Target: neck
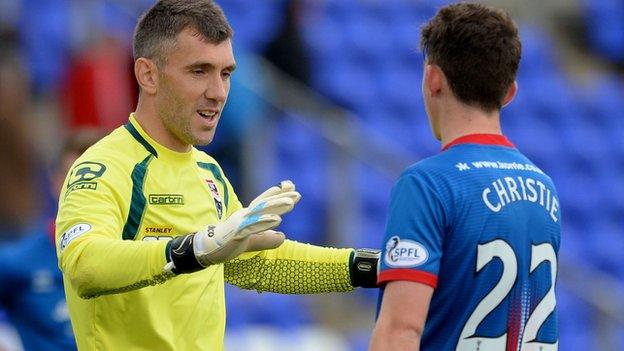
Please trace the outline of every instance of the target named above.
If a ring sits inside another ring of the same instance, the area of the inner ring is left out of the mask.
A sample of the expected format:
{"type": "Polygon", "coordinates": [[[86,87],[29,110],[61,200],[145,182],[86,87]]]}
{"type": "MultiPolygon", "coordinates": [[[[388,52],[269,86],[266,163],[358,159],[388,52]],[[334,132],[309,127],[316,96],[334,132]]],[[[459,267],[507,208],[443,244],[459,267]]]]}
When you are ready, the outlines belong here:
{"type": "Polygon", "coordinates": [[[497,110],[488,113],[479,108],[462,104],[449,104],[447,109],[440,114],[441,119],[440,124],[441,145],[446,145],[456,139],[463,136],[473,134],[502,134],[500,123],[499,111],[497,110]]]}
{"type": "Polygon", "coordinates": [[[162,121],[157,114],[157,109],[154,101],[140,96],[138,100],[137,107],[135,113],[135,118],[143,130],[153,139],[161,145],[171,150],[184,153],[189,151],[192,146],[183,143],[175,137],[172,133],[167,130],[162,121]]]}

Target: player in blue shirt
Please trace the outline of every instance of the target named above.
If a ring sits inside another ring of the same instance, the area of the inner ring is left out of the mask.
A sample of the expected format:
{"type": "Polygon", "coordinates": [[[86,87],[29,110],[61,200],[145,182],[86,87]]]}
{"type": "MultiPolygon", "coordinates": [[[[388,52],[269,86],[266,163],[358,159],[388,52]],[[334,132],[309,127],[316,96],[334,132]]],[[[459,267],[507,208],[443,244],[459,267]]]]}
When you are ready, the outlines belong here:
{"type": "Polygon", "coordinates": [[[502,133],[499,120],[500,108],[512,100],[517,90],[515,78],[520,59],[521,47],[516,26],[506,12],[482,5],[462,3],[444,7],[422,28],[421,45],[426,58],[423,86],[424,101],[433,133],[443,146],[442,152],[411,166],[401,175],[392,192],[378,281],[382,286],[379,315],[371,341],[371,350],[499,351],[522,350],[548,351],[557,350],[558,340],[555,287],[561,223],[559,201],[552,180],[516,149],[502,133]]]}
{"type": "Polygon", "coordinates": [[[0,269],[0,303],[6,310],[10,320],[19,333],[25,350],[69,350],[76,349],[65,300],[61,274],[57,264],[53,241],[53,237],[50,233],[52,229],[42,224],[37,226],[16,243],[5,246],[0,249],[0,259],[3,263],[0,269]]]}
{"type": "MultiPolygon", "coordinates": [[[[54,244],[54,223],[52,217],[49,221],[35,224],[28,234],[15,243],[4,245],[0,249],[0,306],[6,311],[9,320],[15,327],[20,335],[25,351],[33,350],[60,351],[76,350],[75,343],[64,294],[62,275],[59,269],[54,244]]],[[[72,135],[67,141],[62,151],[60,163],[52,179],[53,193],[57,195],[65,174],[77,157],[100,137],[100,133],[83,131],[72,135]]]]}

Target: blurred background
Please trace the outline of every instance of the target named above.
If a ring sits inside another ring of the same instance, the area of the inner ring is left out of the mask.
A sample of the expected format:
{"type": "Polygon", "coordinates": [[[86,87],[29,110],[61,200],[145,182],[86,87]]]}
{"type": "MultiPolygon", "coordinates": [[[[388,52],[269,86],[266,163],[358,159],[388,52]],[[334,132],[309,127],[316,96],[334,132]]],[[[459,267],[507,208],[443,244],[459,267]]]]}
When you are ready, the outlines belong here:
{"type": "MultiPolygon", "coordinates": [[[[431,135],[421,99],[422,53],[418,51],[419,27],[449,0],[219,0],[235,31],[234,42],[238,67],[214,143],[204,148],[222,164],[244,203],[265,187],[282,179],[293,179],[303,196],[297,210],[285,218],[282,228],[293,240],[340,247],[381,247],[391,185],[405,167],[440,151],[440,146],[431,135]]],[[[508,9],[521,28],[523,54],[518,77],[519,95],[502,113],[503,131],[521,151],[552,177],[559,190],[563,219],[558,288],[560,350],[624,350],[624,0],[551,0],[531,1],[493,0],[482,2],[508,9]]],[[[29,237],[54,216],[56,203],[53,177],[65,139],[80,129],[108,131],[126,122],[138,96],[132,73],[131,35],[138,16],[153,3],[146,0],[0,0],[0,189],[6,201],[0,202],[0,254],[29,237]]],[[[377,290],[298,297],[249,292],[226,286],[228,309],[227,350],[301,350],[364,351],[374,323],[377,290]]],[[[16,288],[0,280],[0,351],[29,349],[15,331],[34,327],[14,317],[18,297],[6,292],[16,288]]],[[[36,294],[50,294],[40,271],[25,272],[20,284],[36,294]]],[[[61,301],[55,302],[52,319],[68,321],[61,301]]]]}

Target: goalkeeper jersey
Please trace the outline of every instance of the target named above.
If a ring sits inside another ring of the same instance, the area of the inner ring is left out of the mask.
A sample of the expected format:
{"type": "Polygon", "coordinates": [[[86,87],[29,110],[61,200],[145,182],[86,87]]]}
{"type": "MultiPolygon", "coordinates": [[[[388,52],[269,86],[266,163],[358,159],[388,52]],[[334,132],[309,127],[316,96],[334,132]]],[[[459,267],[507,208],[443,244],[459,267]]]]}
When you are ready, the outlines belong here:
{"type": "Polygon", "coordinates": [[[249,289],[294,293],[351,290],[348,267],[349,256],[352,250],[320,248],[288,241],[277,249],[245,254],[225,264],[210,266],[198,272],[176,276],[163,270],[166,263],[166,244],[171,238],[197,231],[207,224],[219,222],[241,207],[239,200],[215,160],[194,148],[186,153],[178,153],[161,146],[142,130],[132,114],[128,123],[117,129],[90,148],[75,162],[65,180],[59,202],[57,221],[57,252],[64,279],[69,311],[78,346],[82,350],[222,350],[225,322],[224,281],[249,289]],[[324,279],[313,279],[320,274],[324,279]]]}
{"type": "Polygon", "coordinates": [[[561,224],[559,202],[553,181],[523,155],[502,135],[467,135],[454,141],[441,153],[409,167],[401,176],[393,189],[379,279],[382,283],[398,280],[414,281],[435,287],[420,345],[423,350],[465,351],[472,350],[535,350],[556,351],[558,338],[555,287],[561,224]]]}

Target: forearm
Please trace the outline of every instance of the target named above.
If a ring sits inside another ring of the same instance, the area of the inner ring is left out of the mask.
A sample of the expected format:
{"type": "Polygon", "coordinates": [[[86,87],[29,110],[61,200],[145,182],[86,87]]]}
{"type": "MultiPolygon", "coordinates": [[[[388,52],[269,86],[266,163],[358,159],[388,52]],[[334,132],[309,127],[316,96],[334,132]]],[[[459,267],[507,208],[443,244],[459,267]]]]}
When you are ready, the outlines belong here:
{"type": "Polygon", "coordinates": [[[95,236],[90,236],[77,239],[62,252],[59,257],[60,267],[64,274],[68,277],[72,287],[81,298],[92,298],[102,295],[124,292],[162,283],[175,275],[167,273],[163,269],[166,263],[165,249],[166,242],[157,241],[149,242],[141,242],[118,240],[95,236]]]}
{"type": "Polygon", "coordinates": [[[389,324],[382,324],[378,323],[374,328],[370,344],[369,351],[420,351],[421,331],[399,325],[393,326],[389,324]]]}
{"type": "Polygon", "coordinates": [[[433,290],[432,286],[409,281],[392,281],[386,284],[384,292],[378,319],[372,335],[370,351],[390,351],[419,350],[422,335],[425,327],[425,323],[433,290]]]}
{"type": "Polygon", "coordinates": [[[344,292],[354,290],[350,280],[349,262],[352,249],[340,249],[320,247],[286,240],[279,248],[246,255],[225,263],[224,270],[226,282],[247,289],[253,289],[259,291],[266,291],[289,294],[300,294],[330,292],[344,292]]]}

